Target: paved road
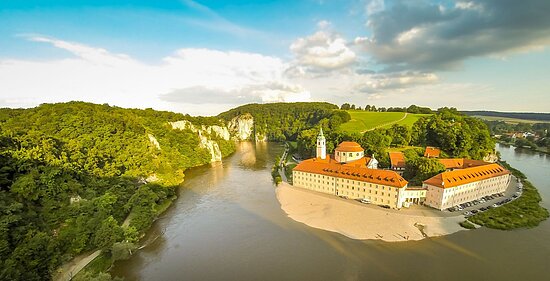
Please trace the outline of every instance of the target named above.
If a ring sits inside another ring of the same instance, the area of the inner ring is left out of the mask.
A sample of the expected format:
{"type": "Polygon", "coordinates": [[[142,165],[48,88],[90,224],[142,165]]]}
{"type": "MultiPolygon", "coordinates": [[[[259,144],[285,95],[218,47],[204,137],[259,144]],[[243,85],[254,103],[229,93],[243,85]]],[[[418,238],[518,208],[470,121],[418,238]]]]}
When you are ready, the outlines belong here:
{"type": "Polygon", "coordinates": [[[101,254],[101,250],[98,250],[86,256],[87,255],[81,255],[74,258],[74,259],[60,267],[59,272],[52,278],[56,281],[67,281],[71,280],[87,265],[97,257],[101,254]]]}

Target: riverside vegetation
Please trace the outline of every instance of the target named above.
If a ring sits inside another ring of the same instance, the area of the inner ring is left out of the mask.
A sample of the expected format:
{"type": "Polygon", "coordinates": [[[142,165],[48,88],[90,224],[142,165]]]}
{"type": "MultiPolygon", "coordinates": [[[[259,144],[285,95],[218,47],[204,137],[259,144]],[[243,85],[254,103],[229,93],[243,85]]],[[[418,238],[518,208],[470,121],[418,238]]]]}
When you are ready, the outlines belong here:
{"type": "MultiPolygon", "coordinates": [[[[389,165],[386,150],[390,147],[402,147],[431,145],[441,147],[446,155],[479,159],[494,150],[494,144],[484,123],[476,119],[465,116],[452,109],[444,108],[431,115],[420,118],[412,127],[396,125],[359,134],[340,130],[340,125],[351,120],[348,112],[328,103],[297,103],[251,104],[238,107],[214,117],[198,117],[162,111],[129,109],[79,102],[57,104],[46,104],[30,109],[0,109],[0,277],[4,280],[42,280],[50,278],[56,268],[76,255],[98,249],[103,249],[108,259],[98,262],[108,266],[113,260],[125,258],[132,251],[144,232],[175,197],[175,188],[183,181],[185,169],[209,163],[212,159],[211,153],[203,146],[197,132],[189,128],[175,130],[169,123],[185,120],[196,126],[225,126],[225,122],[242,115],[253,116],[252,138],[261,141],[290,141],[293,145],[291,151],[305,157],[312,156],[318,131],[321,126],[327,135],[327,147],[330,152],[340,141],[351,140],[359,142],[368,152],[379,158],[382,167],[389,165]]],[[[419,160],[410,162],[412,167],[409,180],[419,180],[441,168],[419,160]]],[[[235,150],[235,142],[212,134],[209,139],[217,141],[223,158],[235,150]]],[[[82,280],[109,279],[108,274],[86,272],[78,278],[82,280]]],[[[413,148],[405,152],[411,159],[421,152],[413,148]]]]}
{"type": "MultiPolygon", "coordinates": [[[[188,168],[210,163],[212,155],[201,143],[199,135],[189,127],[175,129],[169,122],[186,121],[196,126],[225,126],[225,122],[237,116],[236,111],[252,114],[259,126],[254,126],[255,131],[275,141],[296,136],[300,130],[311,128],[323,120],[336,126],[348,120],[339,118],[348,114],[327,103],[304,103],[243,106],[215,117],[196,117],[164,111],[129,109],[79,102],[46,104],[30,109],[0,109],[0,257],[0,280],[42,280],[50,278],[58,266],[77,255],[99,249],[106,253],[98,262],[100,271],[106,269],[114,260],[127,257],[144,232],[175,197],[175,189],[184,179],[184,171],[188,168]]],[[[222,158],[236,150],[234,142],[209,133],[208,138],[218,143],[222,158]]],[[[78,277],[82,280],[98,278],[104,280],[108,273],[85,272],[78,277]]]]}
{"type": "Polygon", "coordinates": [[[513,175],[523,183],[523,193],[519,198],[497,208],[492,208],[485,212],[476,214],[468,218],[468,220],[479,225],[485,226],[490,228],[506,230],[521,228],[529,228],[537,226],[549,217],[549,212],[539,204],[541,200],[541,196],[535,187],[530,183],[522,172],[512,167],[507,162],[501,162],[501,164],[511,171],[513,175]]]}
{"type": "MultiPolygon", "coordinates": [[[[46,104],[30,109],[0,109],[0,257],[0,280],[43,280],[49,278],[57,266],[77,255],[95,249],[103,249],[110,253],[120,247],[130,248],[175,195],[175,188],[184,178],[185,169],[210,162],[211,154],[205,149],[200,147],[198,135],[188,130],[172,130],[167,121],[187,120],[197,124],[218,124],[217,118],[197,118],[186,115],[160,111],[127,109],[79,102],[60,104],[46,104]],[[148,134],[154,136],[158,147],[148,138],[148,134]],[[130,214],[129,226],[121,227],[130,214]]],[[[234,143],[219,139],[218,143],[224,156],[234,151],[234,143]]]]}

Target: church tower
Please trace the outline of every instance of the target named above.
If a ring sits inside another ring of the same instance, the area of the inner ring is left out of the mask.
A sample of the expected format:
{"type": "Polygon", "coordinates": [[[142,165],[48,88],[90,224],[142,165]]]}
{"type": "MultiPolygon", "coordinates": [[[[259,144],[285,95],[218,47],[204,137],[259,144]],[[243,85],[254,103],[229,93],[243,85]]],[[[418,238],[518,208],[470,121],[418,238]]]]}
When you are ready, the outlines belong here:
{"type": "Polygon", "coordinates": [[[320,130],[318,137],[317,135],[316,154],[316,156],[317,158],[326,159],[326,140],[323,134],[323,131],[321,127],[320,130]]]}

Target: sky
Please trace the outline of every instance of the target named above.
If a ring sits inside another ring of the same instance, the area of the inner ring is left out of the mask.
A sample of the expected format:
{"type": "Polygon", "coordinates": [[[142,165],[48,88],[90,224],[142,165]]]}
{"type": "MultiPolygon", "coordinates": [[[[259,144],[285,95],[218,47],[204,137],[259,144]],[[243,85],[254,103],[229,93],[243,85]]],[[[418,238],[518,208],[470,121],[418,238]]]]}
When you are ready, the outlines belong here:
{"type": "Polygon", "coordinates": [[[417,105],[435,108],[449,106],[464,110],[484,110],[538,112],[550,112],[550,0],[474,0],[470,1],[384,0],[217,1],[183,0],[174,1],[34,0],[2,0],[0,4],[0,107],[25,108],[41,104],[76,100],[134,108],[151,108],[200,115],[214,115],[239,105],[250,103],[324,101],[336,104],[352,103],[363,107],[367,104],[386,107],[417,105]]]}

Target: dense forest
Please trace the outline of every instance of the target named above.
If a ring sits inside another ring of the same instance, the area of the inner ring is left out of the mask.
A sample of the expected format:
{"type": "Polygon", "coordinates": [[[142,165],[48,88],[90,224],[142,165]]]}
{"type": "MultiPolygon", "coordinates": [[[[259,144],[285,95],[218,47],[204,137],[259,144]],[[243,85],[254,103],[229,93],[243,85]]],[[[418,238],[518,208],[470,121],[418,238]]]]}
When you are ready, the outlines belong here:
{"type": "MultiPolygon", "coordinates": [[[[148,228],[155,218],[175,195],[175,188],[184,178],[185,169],[210,162],[211,154],[205,149],[200,147],[198,135],[188,130],[173,130],[167,122],[172,121],[187,120],[197,125],[212,125],[221,122],[216,118],[202,118],[162,111],[129,109],[78,102],[57,104],[46,104],[30,109],[0,109],[0,280],[48,280],[57,266],[77,255],[95,249],[103,249],[109,253],[122,249],[131,249],[143,230],[148,228]],[[158,146],[150,140],[152,135],[158,142],[158,146]]],[[[224,156],[234,151],[234,143],[210,136],[218,141],[224,156]]]]}
{"type": "Polygon", "coordinates": [[[337,106],[329,103],[315,102],[308,103],[302,102],[296,103],[281,103],[259,104],[250,104],[241,106],[220,114],[218,117],[228,121],[237,116],[248,113],[254,116],[255,134],[267,137],[267,140],[272,141],[296,140],[301,131],[310,129],[321,124],[327,127],[336,128],[341,124],[349,121],[351,117],[346,111],[338,110],[337,106]]]}

